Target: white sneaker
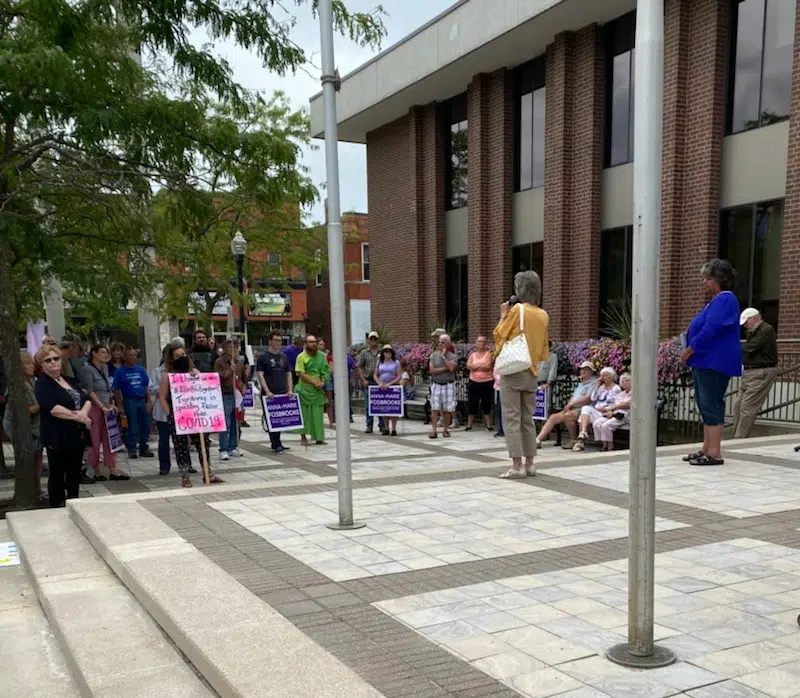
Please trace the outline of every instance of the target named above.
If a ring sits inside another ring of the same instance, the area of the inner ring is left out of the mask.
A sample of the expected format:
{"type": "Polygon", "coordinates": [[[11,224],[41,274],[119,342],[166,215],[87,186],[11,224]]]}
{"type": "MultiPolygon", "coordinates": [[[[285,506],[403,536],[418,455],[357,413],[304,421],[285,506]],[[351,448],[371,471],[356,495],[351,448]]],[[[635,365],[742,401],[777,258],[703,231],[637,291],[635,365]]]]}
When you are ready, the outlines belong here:
{"type": "Polygon", "coordinates": [[[228,461],[229,460],[229,456],[228,452],[221,452],[220,456],[220,460],[224,461],[228,461]]]}
{"type": "Polygon", "coordinates": [[[540,439],[537,438],[536,441],[537,449],[541,447],[542,443],[540,439]]]}
{"type": "Polygon", "coordinates": [[[244,454],[242,453],[237,449],[234,449],[228,453],[232,457],[243,457],[244,454]]]}

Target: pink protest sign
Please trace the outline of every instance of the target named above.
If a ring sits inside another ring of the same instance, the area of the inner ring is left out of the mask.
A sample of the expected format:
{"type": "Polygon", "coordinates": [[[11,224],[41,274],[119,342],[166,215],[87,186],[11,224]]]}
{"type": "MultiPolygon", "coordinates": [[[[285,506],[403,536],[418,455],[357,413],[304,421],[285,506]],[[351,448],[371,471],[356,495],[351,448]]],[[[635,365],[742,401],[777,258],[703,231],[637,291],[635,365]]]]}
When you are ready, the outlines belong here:
{"type": "Polygon", "coordinates": [[[170,388],[176,428],[178,435],[197,433],[225,431],[226,427],[219,373],[200,373],[195,376],[187,373],[171,373],[169,377],[170,388]]]}

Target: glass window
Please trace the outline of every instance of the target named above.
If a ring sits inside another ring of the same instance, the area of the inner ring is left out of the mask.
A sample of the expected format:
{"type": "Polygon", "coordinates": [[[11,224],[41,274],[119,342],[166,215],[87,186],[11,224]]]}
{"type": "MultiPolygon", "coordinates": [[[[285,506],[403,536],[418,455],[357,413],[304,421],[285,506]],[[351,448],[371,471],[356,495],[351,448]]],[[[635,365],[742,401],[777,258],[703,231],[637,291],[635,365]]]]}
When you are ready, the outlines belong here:
{"type": "Polygon", "coordinates": [[[633,230],[632,226],[601,231],[599,319],[599,326],[602,335],[609,324],[609,316],[629,305],[632,300],[632,246],[633,230]]]}
{"type": "Polygon", "coordinates": [[[608,24],[606,28],[606,62],[607,66],[606,89],[606,113],[604,166],[609,167],[633,161],[634,53],[635,29],[635,13],[630,13],[608,24]]]}
{"type": "Polygon", "coordinates": [[[512,290],[513,288],[513,278],[516,273],[523,271],[533,270],[539,275],[543,284],[543,242],[538,242],[512,247],[512,290]]]}
{"type": "Polygon", "coordinates": [[[370,279],[369,250],[369,246],[368,243],[362,243],[362,281],[369,281],[370,279]]]}
{"type": "Polygon", "coordinates": [[[444,105],[444,111],[446,130],[446,151],[445,174],[446,208],[451,209],[459,208],[467,205],[468,187],[468,131],[467,108],[467,95],[465,93],[452,99],[444,105]]]}
{"type": "Polygon", "coordinates": [[[778,325],[781,255],[781,243],[783,224],[783,201],[776,201],[737,207],[722,212],[720,229],[719,254],[731,263],[736,271],[736,284],[734,289],[742,309],[749,306],[759,309],[765,320],[777,329],[778,325]]]}
{"type": "Polygon", "coordinates": [[[515,130],[516,147],[515,178],[515,192],[544,186],[544,157],[546,94],[545,81],[545,58],[541,57],[522,66],[515,71],[516,107],[515,130]]]}
{"type": "Polygon", "coordinates": [[[794,0],[736,0],[732,4],[727,121],[727,132],[734,133],[789,119],[793,56],[793,46],[796,6],[794,0]]]}
{"type": "Polygon", "coordinates": [[[454,341],[468,337],[468,297],[467,256],[448,258],[445,263],[445,302],[446,324],[453,334],[454,341]]]}

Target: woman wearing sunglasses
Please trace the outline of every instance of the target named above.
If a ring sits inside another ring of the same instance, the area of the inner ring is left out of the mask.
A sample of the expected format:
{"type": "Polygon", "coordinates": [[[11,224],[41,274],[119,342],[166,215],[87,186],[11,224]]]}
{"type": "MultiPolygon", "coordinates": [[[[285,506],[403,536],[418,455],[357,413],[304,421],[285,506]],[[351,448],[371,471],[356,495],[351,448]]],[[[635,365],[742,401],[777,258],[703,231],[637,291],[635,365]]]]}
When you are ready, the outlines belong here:
{"type": "Polygon", "coordinates": [[[89,415],[91,403],[74,378],[64,376],[61,372],[62,366],[61,355],[57,347],[50,345],[43,345],[36,355],[36,362],[42,369],[41,375],[35,386],[35,396],[40,408],[42,442],[47,452],[49,469],[48,490],[50,507],[64,506],[66,498],[77,498],[79,494],[82,460],[85,448],[90,444],[89,431],[92,421],[89,415]]]}

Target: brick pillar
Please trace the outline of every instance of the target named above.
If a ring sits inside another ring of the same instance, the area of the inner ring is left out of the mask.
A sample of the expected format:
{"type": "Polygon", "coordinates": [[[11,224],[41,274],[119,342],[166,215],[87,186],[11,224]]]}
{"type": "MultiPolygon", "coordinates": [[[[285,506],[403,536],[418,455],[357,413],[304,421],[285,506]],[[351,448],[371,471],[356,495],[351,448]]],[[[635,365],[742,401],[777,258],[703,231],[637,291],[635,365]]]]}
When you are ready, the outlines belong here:
{"type": "Polygon", "coordinates": [[[724,134],[725,86],[729,16],[727,0],[669,0],[666,9],[666,39],[671,42],[665,47],[665,116],[663,177],[664,184],[661,279],[661,336],[672,335],[683,330],[705,301],[699,278],[699,265],[717,255],[722,144],[724,134]]]}
{"type": "Polygon", "coordinates": [[[792,82],[786,191],[781,253],[781,275],[779,317],[779,339],[795,339],[800,337],[800,0],[798,0],[794,38],[793,80],[792,82]]]}
{"type": "Polygon", "coordinates": [[[508,298],[511,263],[511,238],[513,183],[513,101],[511,75],[506,69],[490,74],[477,74],[468,88],[468,138],[469,160],[468,201],[468,325],[471,339],[480,334],[489,335],[498,320],[500,303],[508,298]]]}
{"type": "Polygon", "coordinates": [[[601,30],[593,24],[575,33],[560,34],[547,50],[547,83],[545,174],[545,227],[544,244],[545,308],[551,317],[551,338],[559,340],[579,339],[593,336],[597,333],[600,235],[600,177],[602,162],[602,147],[604,56],[601,30]]]}
{"type": "Polygon", "coordinates": [[[373,324],[389,327],[396,341],[419,341],[425,338],[427,327],[444,316],[444,209],[443,138],[435,105],[412,108],[408,115],[367,134],[368,201],[370,213],[371,304],[373,324]]]}
{"type": "Polygon", "coordinates": [[[544,306],[550,317],[550,338],[560,340],[566,339],[568,334],[567,309],[569,305],[569,265],[571,218],[571,201],[569,185],[571,172],[572,154],[570,146],[573,117],[573,46],[568,34],[562,33],[547,47],[546,60],[546,84],[547,88],[545,134],[544,258],[544,306]]]}
{"type": "MultiPolygon", "coordinates": [[[[415,204],[417,227],[416,244],[422,252],[420,267],[419,295],[410,297],[418,303],[418,327],[416,339],[426,341],[433,325],[445,318],[444,283],[445,251],[444,242],[444,133],[441,123],[441,111],[435,103],[411,109],[411,116],[415,124],[416,136],[413,143],[415,167],[412,175],[415,179],[415,204]]],[[[397,305],[393,311],[397,314],[397,305]]]]}

